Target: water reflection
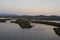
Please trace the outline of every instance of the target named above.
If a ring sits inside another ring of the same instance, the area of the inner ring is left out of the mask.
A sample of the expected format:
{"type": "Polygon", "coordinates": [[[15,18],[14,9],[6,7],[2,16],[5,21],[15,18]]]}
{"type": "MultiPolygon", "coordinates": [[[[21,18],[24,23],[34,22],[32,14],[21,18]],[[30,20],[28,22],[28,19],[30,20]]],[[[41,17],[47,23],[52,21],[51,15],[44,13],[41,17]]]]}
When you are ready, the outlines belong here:
{"type": "Polygon", "coordinates": [[[19,25],[15,23],[10,23],[6,22],[8,23],[0,23],[0,40],[60,40],[60,37],[58,35],[57,37],[53,30],[54,27],[52,26],[41,24],[32,23],[33,27],[34,28],[31,27],[23,27],[24,29],[22,29],[21,25],[19,28],[19,25]],[[26,28],[28,29],[26,29],[24,28],[26,28]],[[30,29],[29,30],[29,28],[30,28],[30,29]]]}
{"type": "Polygon", "coordinates": [[[54,28],[55,33],[59,36],[60,36],[60,28],[54,28]]]}

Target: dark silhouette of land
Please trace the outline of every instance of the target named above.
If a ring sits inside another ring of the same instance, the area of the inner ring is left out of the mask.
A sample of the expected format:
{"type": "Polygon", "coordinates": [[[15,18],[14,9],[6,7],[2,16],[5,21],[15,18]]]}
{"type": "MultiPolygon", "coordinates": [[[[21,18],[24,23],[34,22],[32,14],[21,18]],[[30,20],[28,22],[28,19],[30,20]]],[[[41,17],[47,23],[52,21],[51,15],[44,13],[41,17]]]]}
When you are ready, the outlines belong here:
{"type": "Polygon", "coordinates": [[[0,18],[17,18],[21,17],[22,18],[33,19],[44,20],[60,20],[60,16],[52,15],[49,16],[43,15],[32,16],[26,15],[21,15],[19,16],[15,14],[0,14],[0,18]]]}

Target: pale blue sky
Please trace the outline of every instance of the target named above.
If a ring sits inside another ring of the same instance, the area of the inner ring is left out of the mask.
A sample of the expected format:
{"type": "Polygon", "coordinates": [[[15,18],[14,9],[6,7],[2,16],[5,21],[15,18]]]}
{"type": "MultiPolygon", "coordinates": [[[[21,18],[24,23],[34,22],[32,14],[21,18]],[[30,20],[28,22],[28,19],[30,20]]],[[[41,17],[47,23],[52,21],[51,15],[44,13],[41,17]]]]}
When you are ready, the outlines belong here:
{"type": "Polygon", "coordinates": [[[36,15],[40,15],[38,14],[43,15],[41,14],[48,15],[60,15],[60,0],[0,0],[0,11],[13,12],[13,13],[16,12],[16,14],[22,13],[21,14],[36,15]]]}

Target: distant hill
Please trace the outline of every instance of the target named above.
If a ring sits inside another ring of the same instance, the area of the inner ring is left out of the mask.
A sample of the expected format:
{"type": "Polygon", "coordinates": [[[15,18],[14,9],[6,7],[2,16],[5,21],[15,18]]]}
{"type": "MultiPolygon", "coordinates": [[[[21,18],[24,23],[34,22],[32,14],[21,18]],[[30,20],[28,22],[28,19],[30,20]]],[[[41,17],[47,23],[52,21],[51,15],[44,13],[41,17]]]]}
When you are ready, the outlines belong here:
{"type": "Polygon", "coordinates": [[[17,18],[18,17],[31,19],[37,19],[48,20],[60,20],[60,16],[53,15],[49,16],[41,15],[33,16],[25,15],[21,15],[19,16],[15,14],[0,14],[0,17],[6,17],[17,18]]]}
{"type": "Polygon", "coordinates": [[[15,14],[0,14],[0,17],[9,18],[10,17],[11,18],[15,18],[19,16],[15,14]]]}
{"type": "Polygon", "coordinates": [[[33,19],[37,19],[48,20],[60,20],[60,16],[53,15],[49,16],[42,15],[32,16],[24,15],[19,17],[26,18],[33,19]]]}
{"type": "Polygon", "coordinates": [[[19,15],[13,14],[0,14],[0,16],[17,16],[19,15]]]}

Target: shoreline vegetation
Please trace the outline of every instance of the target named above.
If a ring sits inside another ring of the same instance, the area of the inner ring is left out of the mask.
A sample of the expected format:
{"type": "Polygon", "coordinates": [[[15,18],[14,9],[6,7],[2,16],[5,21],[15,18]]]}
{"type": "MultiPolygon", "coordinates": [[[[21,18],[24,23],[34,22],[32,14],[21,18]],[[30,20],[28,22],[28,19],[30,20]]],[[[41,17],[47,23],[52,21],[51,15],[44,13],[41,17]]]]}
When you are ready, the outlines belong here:
{"type": "Polygon", "coordinates": [[[0,19],[0,22],[6,22],[8,20],[12,20],[10,19],[0,19]]]}
{"type": "Polygon", "coordinates": [[[18,25],[22,28],[32,28],[32,26],[29,20],[25,18],[17,18],[16,21],[11,21],[11,23],[15,23],[20,24],[18,25]]]}
{"type": "Polygon", "coordinates": [[[36,23],[45,24],[54,26],[59,27],[60,27],[60,23],[53,22],[45,21],[31,21],[32,23],[36,23]]]}
{"type": "Polygon", "coordinates": [[[0,22],[6,22],[6,20],[4,19],[0,19],[0,22]]]}
{"type": "Polygon", "coordinates": [[[60,36],[60,28],[55,28],[53,29],[58,36],[60,36]]]}

